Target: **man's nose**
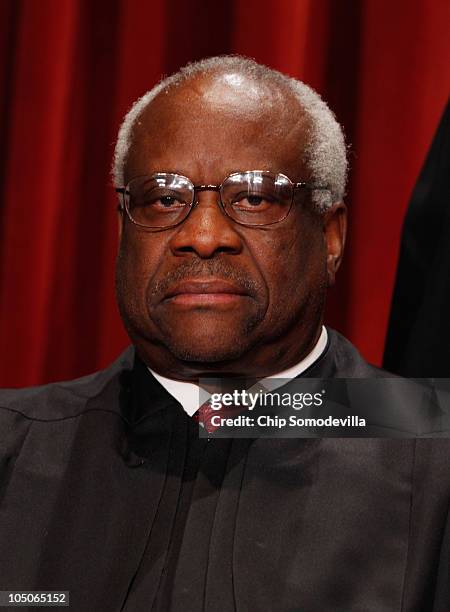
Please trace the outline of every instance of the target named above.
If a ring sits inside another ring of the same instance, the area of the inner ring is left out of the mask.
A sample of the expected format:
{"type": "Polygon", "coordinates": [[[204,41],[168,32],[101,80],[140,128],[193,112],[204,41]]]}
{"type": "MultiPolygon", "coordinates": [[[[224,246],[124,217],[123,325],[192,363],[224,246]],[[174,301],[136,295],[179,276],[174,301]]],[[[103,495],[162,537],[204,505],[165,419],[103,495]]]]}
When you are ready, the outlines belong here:
{"type": "Polygon", "coordinates": [[[242,249],[242,241],[235,224],[223,211],[219,203],[219,193],[207,191],[195,194],[198,202],[185,221],[176,228],[169,242],[172,253],[179,256],[188,253],[194,253],[201,258],[209,258],[219,253],[239,254],[242,249]]]}

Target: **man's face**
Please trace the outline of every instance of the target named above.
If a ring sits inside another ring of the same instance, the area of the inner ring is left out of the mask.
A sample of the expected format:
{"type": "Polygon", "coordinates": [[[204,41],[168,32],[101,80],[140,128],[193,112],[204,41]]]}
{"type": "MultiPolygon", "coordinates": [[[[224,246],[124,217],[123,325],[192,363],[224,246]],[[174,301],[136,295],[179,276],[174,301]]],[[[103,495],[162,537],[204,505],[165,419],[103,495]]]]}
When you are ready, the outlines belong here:
{"type": "MultiPolygon", "coordinates": [[[[320,329],[327,279],[327,250],[322,218],[308,206],[294,205],[288,217],[278,224],[262,227],[241,226],[225,216],[218,205],[218,192],[207,191],[196,194],[199,203],[184,222],[176,227],[154,232],[136,226],[124,217],[117,268],[117,288],[119,308],[131,338],[147,364],[163,374],[186,379],[208,372],[263,375],[281,370],[298,361],[314,342],[320,329]]],[[[133,133],[133,140],[125,171],[126,182],[136,177],[161,172],[173,172],[186,176],[196,185],[219,184],[232,172],[250,170],[268,170],[285,174],[294,182],[308,180],[308,173],[301,161],[308,125],[299,112],[298,104],[275,88],[269,89],[239,76],[229,75],[197,78],[158,96],[144,111],[133,133]]]]}

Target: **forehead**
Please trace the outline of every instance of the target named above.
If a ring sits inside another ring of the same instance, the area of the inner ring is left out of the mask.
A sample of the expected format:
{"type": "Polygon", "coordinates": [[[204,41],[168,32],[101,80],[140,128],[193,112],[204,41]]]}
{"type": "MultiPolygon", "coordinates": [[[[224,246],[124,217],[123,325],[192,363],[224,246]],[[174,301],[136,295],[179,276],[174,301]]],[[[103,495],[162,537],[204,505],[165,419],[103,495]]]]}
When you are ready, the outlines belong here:
{"type": "Polygon", "coordinates": [[[275,84],[263,83],[239,74],[225,73],[192,78],[181,84],[160,92],[141,113],[134,126],[129,154],[125,169],[125,179],[129,180],[134,177],[159,171],[173,171],[187,175],[195,181],[206,182],[220,182],[226,174],[237,170],[256,169],[283,172],[295,181],[307,178],[302,155],[308,140],[309,122],[299,103],[290,92],[275,84]]]}

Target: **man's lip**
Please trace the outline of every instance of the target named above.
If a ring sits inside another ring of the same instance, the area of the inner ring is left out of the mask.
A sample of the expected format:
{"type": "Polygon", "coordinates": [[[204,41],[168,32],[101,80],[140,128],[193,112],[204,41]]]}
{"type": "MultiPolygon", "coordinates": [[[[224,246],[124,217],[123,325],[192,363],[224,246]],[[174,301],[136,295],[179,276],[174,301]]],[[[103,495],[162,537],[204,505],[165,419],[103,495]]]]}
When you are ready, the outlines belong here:
{"type": "Polygon", "coordinates": [[[193,295],[191,296],[208,294],[217,295],[221,294],[238,295],[248,295],[248,293],[240,287],[232,283],[222,280],[210,280],[191,280],[183,281],[174,285],[168,290],[164,296],[164,299],[169,299],[179,295],[193,295]]]}

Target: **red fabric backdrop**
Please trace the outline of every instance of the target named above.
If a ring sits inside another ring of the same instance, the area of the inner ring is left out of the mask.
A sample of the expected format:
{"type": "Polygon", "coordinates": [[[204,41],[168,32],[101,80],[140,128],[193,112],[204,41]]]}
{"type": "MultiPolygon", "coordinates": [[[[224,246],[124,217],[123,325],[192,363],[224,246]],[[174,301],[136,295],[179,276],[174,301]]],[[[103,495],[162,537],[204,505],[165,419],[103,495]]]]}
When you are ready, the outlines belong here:
{"type": "Polygon", "coordinates": [[[310,83],[325,97],[345,127],[350,145],[352,170],[348,201],[351,214],[351,229],[346,261],[330,297],[327,320],[357,344],[368,359],[380,363],[395,273],[401,224],[412,189],[446,101],[450,80],[450,5],[447,0],[355,0],[147,0],[4,0],[0,5],[1,158],[0,173],[0,384],[11,386],[38,383],[80,375],[106,365],[127,343],[114,302],[113,271],[117,240],[115,199],[108,175],[118,122],[134,100],[164,75],[189,61],[213,54],[234,52],[245,54],[310,83]]]}

